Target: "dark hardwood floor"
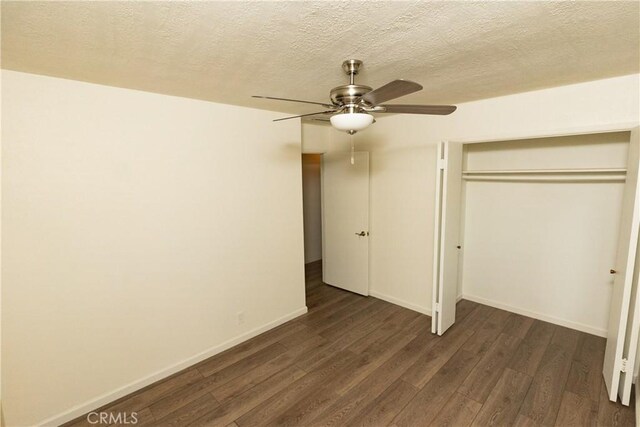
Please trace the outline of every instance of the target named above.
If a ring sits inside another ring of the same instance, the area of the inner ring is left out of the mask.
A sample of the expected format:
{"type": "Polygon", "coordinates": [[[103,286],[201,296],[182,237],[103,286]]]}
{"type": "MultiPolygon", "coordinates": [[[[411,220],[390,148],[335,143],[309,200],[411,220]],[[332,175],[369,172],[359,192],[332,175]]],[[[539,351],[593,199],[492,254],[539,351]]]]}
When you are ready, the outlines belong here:
{"type": "MultiPolygon", "coordinates": [[[[601,374],[605,341],[601,338],[464,300],[458,303],[455,325],[441,338],[431,334],[429,317],[371,297],[365,298],[321,283],[321,266],[316,263],[307,266],[307,303],[310,313],[267,332],[164,380],[100,409],[106,412],[137,412],[140,425],[238,426],[466,426],[552,425],[561,426],[634,426],[634,408],[608,402],[601,374]]],[[[83,417],[67,425],[92,425],[83,417]]]]}

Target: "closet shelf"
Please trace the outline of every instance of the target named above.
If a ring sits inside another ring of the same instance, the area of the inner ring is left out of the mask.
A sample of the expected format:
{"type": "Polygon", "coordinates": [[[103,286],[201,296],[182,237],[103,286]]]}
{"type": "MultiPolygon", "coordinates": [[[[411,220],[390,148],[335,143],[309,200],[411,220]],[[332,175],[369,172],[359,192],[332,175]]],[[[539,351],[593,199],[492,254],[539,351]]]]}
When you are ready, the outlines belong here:
{"type": "Polygon", "coordinates": [[[527,170],[523,169],[519,170],[471,170],[461,171],[464,176],[495,175],[529,175],[560,174],[626,174],[626,169],[622,168],[596,168],[592,169],[533,169],[527,170]]]}

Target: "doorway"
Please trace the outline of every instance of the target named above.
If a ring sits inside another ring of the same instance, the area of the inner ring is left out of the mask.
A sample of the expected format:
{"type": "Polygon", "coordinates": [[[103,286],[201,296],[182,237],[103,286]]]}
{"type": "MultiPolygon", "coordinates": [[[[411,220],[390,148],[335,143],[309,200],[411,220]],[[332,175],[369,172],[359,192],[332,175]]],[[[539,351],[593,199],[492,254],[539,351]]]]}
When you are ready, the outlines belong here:
{"type": "Polygon", "coordinates": [[[365,296],[369,295],[369,152],[333,152],[321,154],[302,154],[304,241],[305,270],[321,273],[322,283],[365,296]]]}
{"type": "Polygon", "coordinates": [[[322,274],[322,218],[321,195],[321,154],[302,154],[302,178],[303,200],[304,244],[304,252],[305,274],[307,287],[311,285],[309,278],[316,278],[321,280],[322,274]]]}

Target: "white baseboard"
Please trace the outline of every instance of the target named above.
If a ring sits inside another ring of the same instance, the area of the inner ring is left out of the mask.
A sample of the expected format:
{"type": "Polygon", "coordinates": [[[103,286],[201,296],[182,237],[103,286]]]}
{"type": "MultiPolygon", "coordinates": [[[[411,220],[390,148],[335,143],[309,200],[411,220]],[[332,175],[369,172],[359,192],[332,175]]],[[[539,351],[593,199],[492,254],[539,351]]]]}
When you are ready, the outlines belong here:
{"type": "Polygon", "coordinates": [[[220,344],[165,368],[138,380],[134,381],[115,390],[106,393],[40,422],[36,425],[43,426],[56,426],[65,423],[116,400],[198,363],[206,359],[278,326],[301,315],[306,314],[309,309],[305,306],[280,318],[231,339],[220,344]]]}
{"type": "Polygon", "coordinates": [[[508,311],[533,318],[573,329],[594,335],[607,338],[607,330],[592,327],[584,324],[563,319],[537,312],[524,309],[500,302],[467,294],[463,294],[462,298],[468,300],[508,311]]]}
{"type": "Polygon", "coordinates": [[[431,316],[431,309],[396,298],[373,290],[369,290],[369,295],[376,298],[383,300],[402,307],[424,314],[431,316]]]}

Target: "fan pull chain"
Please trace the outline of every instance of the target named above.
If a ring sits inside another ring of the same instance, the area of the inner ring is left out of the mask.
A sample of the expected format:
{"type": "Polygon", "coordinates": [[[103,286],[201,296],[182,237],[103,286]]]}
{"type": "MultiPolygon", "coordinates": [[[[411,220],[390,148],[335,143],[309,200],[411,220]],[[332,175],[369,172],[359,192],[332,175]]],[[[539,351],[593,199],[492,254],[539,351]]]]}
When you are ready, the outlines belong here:
{"type": "Polygon", "coordinates": [[[351,165],[354,165],[355,161],[354,160],[354,156],[355,152],[354,147],[354,142],[353,135],[350,135],[351,143],[351,165]]]}

